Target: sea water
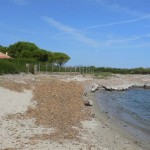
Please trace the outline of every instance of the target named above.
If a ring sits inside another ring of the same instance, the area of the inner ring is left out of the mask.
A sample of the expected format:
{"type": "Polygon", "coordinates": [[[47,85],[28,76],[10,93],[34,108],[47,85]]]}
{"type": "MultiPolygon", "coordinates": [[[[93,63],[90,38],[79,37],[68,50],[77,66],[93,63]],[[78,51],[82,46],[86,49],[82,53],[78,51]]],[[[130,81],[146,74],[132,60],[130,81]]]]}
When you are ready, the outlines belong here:
{"type": "Polygon", "coordinates": [[[125,126],[129,125],[132,127],[132,131],[129,132],[131,132],[138,137],[139,137],[146,140],[150,143],[150,89],[136,88],[131,89],[124,91],[110,91],[100,90],[97,95],[97,99],[100,107],[102,111],[107,112],[110,117],[117,119],[124,122],[124,126],[127,127],[125,126]]]}

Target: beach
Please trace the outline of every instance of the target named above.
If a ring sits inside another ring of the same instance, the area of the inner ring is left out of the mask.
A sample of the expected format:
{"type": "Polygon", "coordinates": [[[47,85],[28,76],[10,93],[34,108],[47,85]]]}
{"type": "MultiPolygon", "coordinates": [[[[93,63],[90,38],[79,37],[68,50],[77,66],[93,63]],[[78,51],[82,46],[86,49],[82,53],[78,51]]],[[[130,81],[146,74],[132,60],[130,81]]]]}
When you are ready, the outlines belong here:
{"type": "Polygon", "coordinates": [[[150,75],[115,75],[108,78],[97,78],[90,75],[70,74],[41,74],[43,73],[35,75],[30,74],[8,75],[0,76],[0,132],[0,149],[5,150],[27,149],[48,150],[113,150],[148,150],[148,145],[144,145],[134,137],[129,134],[118,125],[115,120],[110,118],[107,113],[101,111],[96,100],[96,92],[104,87],[114,89],[118,88],[119,89],[134,86],[143,86],[150,83],[150,75]],[[93,103],[92,106],[84,106],[84,100],[89,100],[93,103]],[[95,91],[90,90],[94,87],[96,87],[95,91]]]}

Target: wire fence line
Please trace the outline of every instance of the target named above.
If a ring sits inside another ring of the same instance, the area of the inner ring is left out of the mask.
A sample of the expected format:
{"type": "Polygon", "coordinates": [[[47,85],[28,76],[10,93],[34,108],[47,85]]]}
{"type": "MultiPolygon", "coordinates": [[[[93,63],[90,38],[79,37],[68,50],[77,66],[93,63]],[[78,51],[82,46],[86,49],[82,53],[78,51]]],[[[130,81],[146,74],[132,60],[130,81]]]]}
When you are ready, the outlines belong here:
{"type": "Polygon", "coordinates": [[[59,66],[47,63],[43,64],[44,63],[39,63],[37,64],[26,64],[27,72],[30,73],[36,74],[40,72],[66,72],[70,73],[74,72],[72,73],[88,74],[93,74],[94,72],[94,67],[88,66],[59,66]]]}

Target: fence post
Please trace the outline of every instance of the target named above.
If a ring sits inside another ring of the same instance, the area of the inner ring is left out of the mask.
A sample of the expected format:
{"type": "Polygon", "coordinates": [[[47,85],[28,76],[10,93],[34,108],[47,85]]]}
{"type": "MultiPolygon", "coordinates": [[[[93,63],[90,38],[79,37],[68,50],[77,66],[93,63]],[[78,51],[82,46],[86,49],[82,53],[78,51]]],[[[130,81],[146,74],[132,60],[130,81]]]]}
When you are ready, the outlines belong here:
{"type": "Polygon", "coordinates": [[[40,62],[38,66],[38,70],[40,73],[40,62]]]}
{"type": "Polygon", "coordinates": [[[28,74],[29,72],[29,64],[26,64],[27,72],[28,74]]]}
{"type": "Polygon", "coordinates": [[[34,74],[37,74],[37,65],[34,65],[34,74]]]}

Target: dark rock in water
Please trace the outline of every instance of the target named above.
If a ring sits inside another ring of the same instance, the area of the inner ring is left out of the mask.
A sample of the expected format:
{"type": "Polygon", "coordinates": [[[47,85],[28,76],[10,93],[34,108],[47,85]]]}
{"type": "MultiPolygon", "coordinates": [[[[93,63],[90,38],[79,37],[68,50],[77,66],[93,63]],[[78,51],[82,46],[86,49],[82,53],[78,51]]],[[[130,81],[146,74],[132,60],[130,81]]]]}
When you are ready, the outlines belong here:
{"type": "Polygon", "coordinates": [[[92,106],[93,104],[93,102],[89,100],[85,100],[84,103],[85,106],[92,106]]]}
{"type": "Polygon", "coordinates": [[[150,83],[145,84],[145,85],[142,83],[130,83],[132,84],[128,83],[124,83],[126,84],[114,85],[110,85],[112,86],[106,85],[102,85],[103,88],[108,91],[124,91],[129,89],[130,88],[138,88],[136,87],[142,88],[142,87],[146,88],[150,88],[150,83]]]}
{"type": "Polygon", "coordinates": [[[146,83],[144,86],[145,89],[150,89],[150,83],[146,83]]]}
{"type": "Polygon", "coordinates": [[[120,85],[108,86],[102,85],[103,88],[108,91],[123,91],[128,89],[132,86],[130,85],[120,85]]]}
{"type": "Polygon", "coordinates": [[[99,86],[96,84],[95,83],[92,87],[91,92],[96,92],[94,91],[98,90],[99,86]]]}

